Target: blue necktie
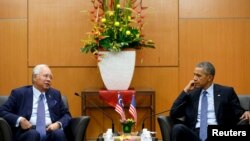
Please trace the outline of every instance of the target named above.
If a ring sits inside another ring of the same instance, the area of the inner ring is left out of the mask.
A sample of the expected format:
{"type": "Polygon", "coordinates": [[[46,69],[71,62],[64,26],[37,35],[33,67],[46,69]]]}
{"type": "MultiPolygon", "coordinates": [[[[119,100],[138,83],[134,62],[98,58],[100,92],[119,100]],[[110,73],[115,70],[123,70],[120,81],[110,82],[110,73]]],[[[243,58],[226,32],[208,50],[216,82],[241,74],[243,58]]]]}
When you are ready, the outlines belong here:
{"type": "Polygon", "coordinates": [[[201,103],[201,107],[200,122],[200,135],[199,133],[201,141],[205,141],[207,137],[207,125],[208,127],[207,121],[207,117],[208,105],[207,94],[206,96],[207,92],[208,91],[203,91],[202,96],[201,103]]]}
{"type": "Polygon", "coordinates": [[[40,141],[43,141],[46,136],[45,121],[45,112],[44,99],[43,101],[44,97],[44,94],[40,94],[38,102],[37,115],[36,129],[40,134],[40,141]]]}

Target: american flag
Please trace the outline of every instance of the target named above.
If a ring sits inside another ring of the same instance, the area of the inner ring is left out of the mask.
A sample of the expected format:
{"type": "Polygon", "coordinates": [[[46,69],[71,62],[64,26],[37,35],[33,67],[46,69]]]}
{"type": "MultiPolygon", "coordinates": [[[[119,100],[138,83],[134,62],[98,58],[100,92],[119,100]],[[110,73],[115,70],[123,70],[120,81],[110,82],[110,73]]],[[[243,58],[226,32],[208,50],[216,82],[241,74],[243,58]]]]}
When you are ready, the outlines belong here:
{"type": "Polygon", "coordinates": [[[122,98],[120,94],[118,92],[118,101],[115,107],[115,111],[119,113],[121,117],[121,120],[124,121],[126,120],[125,113],[123,108],[124,106],[122,98]]]}
{"type": "Polygon", "coordinates": [[[137,121],[137,117],[136,104],[135,97],[133,94],[132,98],[129,110],[129,112],[134,119],[135,123],[137,121]]]}

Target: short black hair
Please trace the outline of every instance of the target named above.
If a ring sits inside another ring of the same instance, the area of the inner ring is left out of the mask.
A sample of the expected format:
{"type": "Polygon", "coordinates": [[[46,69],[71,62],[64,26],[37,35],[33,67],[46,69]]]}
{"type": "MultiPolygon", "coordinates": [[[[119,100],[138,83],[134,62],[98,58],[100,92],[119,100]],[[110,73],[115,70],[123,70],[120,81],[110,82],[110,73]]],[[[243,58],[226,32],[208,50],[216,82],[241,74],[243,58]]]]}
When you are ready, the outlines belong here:
{"type": "Polygon", "coordinates": [[[213,64],[209,62],[205,61],[206,62],[201,62],[196,65],[196,67],[202,68],[209,74],[215,76],[215,68],[213,64]]]}

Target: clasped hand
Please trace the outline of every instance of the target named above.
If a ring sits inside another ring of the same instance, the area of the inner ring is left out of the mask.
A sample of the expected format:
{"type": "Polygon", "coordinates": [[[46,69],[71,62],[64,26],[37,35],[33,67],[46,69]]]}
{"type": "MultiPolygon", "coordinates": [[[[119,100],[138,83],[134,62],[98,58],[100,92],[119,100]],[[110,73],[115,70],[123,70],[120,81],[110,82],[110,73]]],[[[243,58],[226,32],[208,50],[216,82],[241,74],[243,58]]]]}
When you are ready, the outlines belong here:
{"type": "MultiPolygon", "coordinates": [[[[22,129],[26,130],[32,128],[32,125],[26,118],[22,117],[20,121],[20,125],[22,129]]],[[[46,131],[52,131],[60,128],[60,124],[57,122],[50,124],[46,129],[46,131]]]]}

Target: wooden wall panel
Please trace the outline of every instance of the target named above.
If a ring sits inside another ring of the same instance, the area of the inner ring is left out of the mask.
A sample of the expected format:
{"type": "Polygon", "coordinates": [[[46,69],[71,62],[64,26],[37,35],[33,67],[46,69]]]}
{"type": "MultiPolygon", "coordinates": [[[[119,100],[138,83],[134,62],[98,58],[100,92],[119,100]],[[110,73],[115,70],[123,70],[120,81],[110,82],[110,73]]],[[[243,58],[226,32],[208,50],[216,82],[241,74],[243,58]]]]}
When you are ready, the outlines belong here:
{"type": "Polygon", "coordinates": [[[10,19],[17,18],[27,18],[27,0],[1,0],[0,3],[0,18],[12,18],[10,19]]]}
{"type": "MultiPolygon", "coordinates": [[[[144,30],[146,38],[155,40],[156,45],[156,49],[146,49],[137,52],[137,65],[132,82],[131,87],[141,88],[150,87],[156,90],[156,113],[170,108],[173,102],[183,88],[193,76],[193,70],[196,63],[205,60],[213,62],[217,70],[215,81],[222,84],[234,86],[237,93],[250,93],[250,89],[248,85],[250,81],[250,77],[248,73],[250,62],[249,64],[250,24],[249,18],[250,12],[250,4],[249,0],[165,0],[144,0],[143,4],[149,7],[145,12],[145,25],[144,30]],[[145,60],[140,64],[141,59],[145,60]]],[[[54,74],[53,87],[59,89],[62,93],[68,97],[71,112],[73,117],[81,115],[81,99],[73,94],[76,92],[80,93],[84,89],[103,87],[103,83],[96,65],[96,61],[91,54],[87,55],[80,52],[81,45],[80,40],[86,38],[85,33],[91,30],[91,25],[87,11],[92,7],[90,0],[85,1],[79,0],[29,0],[1,0],[0,5],[0,39],[0,94],[8,94],[11,89],[31,83],[31,75],[32,67],[39,63],[45,63],[50,65],[54,74]]],[[[97,128],[88,128],[87,133],[87,138],[94,138],[106,129],[110,127],[110,121],[101,113],[97,111],[91,111],[91,126],[97,128]]],[[[157,136],[161,140],[161,136],[158,123],[155,120],[157,136]]],[[[140,112],[139,119],[142,119],[145,113],[140,112]]],[[[116,122],[116,129],[120,131],[120,126],[116,122]]],[[[118,116],[115,112],[111,116],[118,116]]]]}
{"type": "Polygon", "coordinates": [[[217,70],[215,80],[215,82],[221,83],[226,85],[230,85],[235,87],[238,93],[250,93],[249,82],[250,84],[250,76],[248,72],[250,68],[250,55],[249,57],[250,51],[249,47],[250,41],[250,20],[246,19],[233,19],[221,20],[197,19],[195,20],[180,20],[180,79],[180,89],[184,89],[183,88],[193,76],[194,67],[197,63],[201,61],[206,60],[213,62],[217,70]]]}
{"type": "Polygon", "coordinates": [[[27,20],[0,20],[0,74],[0,94],[2,94],[9,95],[10,91],[14,88],[27,83],[27,20]]]}
{"type": "MultiPolygon", "coordinates": [[[[177,75],[179,74],[178,67],[136,67],[134,75],[131,86],[137,88],[143,88],[147,87],[152,88],[154,89],[156,93],[155,97],[156,109],[155,113],[158,113],[165,110],[169,109],[172,105],[172,103],[178,95],[179,94],[178,87],[179,76],[177,75]]],[[[159,127],[157,120],[155,122],[155,128],[157,133],[156,136],[160,139],[161,139],[161,135],[159,127]]],[[[140,130],[141,126],[140,119],[139,121],[139,125],[138,130],[140,130]]],[[[162,115],[167,115],[170,113],[166,113],[162,115]]],[[[150,127],[144,126],[148,129],[150,127]]]]}
{"type": "MultiPolygon", "coordinates": [[[[32,66],[39,62],[47,62],[53,66],[96,66],[96,60],[90,55],[83,54],[79,51],[81,46],[80,39],[86,38],[86,32],[91,31],[90,23],[88,14],[79,12],[82,10],[89,11],[92,7],[90,1],[83,3],[83,1],[75,0],[74,2],[65,0],[56,0],[52,2],[48,0],[41,1],[37,0],[29,1],[29,65],[32,66]]],[[[178,18],[177,1],[173,0],[160,0],[158,4],[153,1],[147,1],[146,5],[150,7],[147,11],[145,21],[145,33],[147,38],[152,39],[156,42],[156,49],[147,49],[138,52],[137,65],[144,66],[176,66],[178,63],[178,35],[178,18]],[[145,61],[141,64],[141,58],[145,61]],[[163,23],[165,24],[158,24],[163,23]]]]}
{"type": "Polygon", "coordinates": [[[153,0],[144,0],[143,3],[145,6],[149,7],[145,12],[145,25],[144,29],[146,38],[151,39],[156,43],[156,49],[144,49],[143,52],[138,52],[137,62],[137,66],[177,66],[178,64],[178,1],[174,0],[157,0],[157,2],[153,0]],[[143,58],[144,61],[141,65],[140,61],[140,58],[143,58]]]}
{"type": "Polygon", "coordinates": [[[97,61],[91,57],[87,55],[83,55],[80,51],[81,44],[80,41],[85,35],[88,30],[90,25],[89,20],[85,16],[89,14],[80,12],[86,10],[92,2],[87,2],[80,0],[70,0],[72,1],[64,0],[42,0],[44,1],[36,0],[29,1],[29,65],[31,66],[42,62],[47,63],[52,66],[72,66],[95,65],[97,61]]]}
{"type": "Polygon", "coordinates": [[[180,18],[243,18],[250,17],[250,1],[248,0],[179,0],[180,18]]]}

